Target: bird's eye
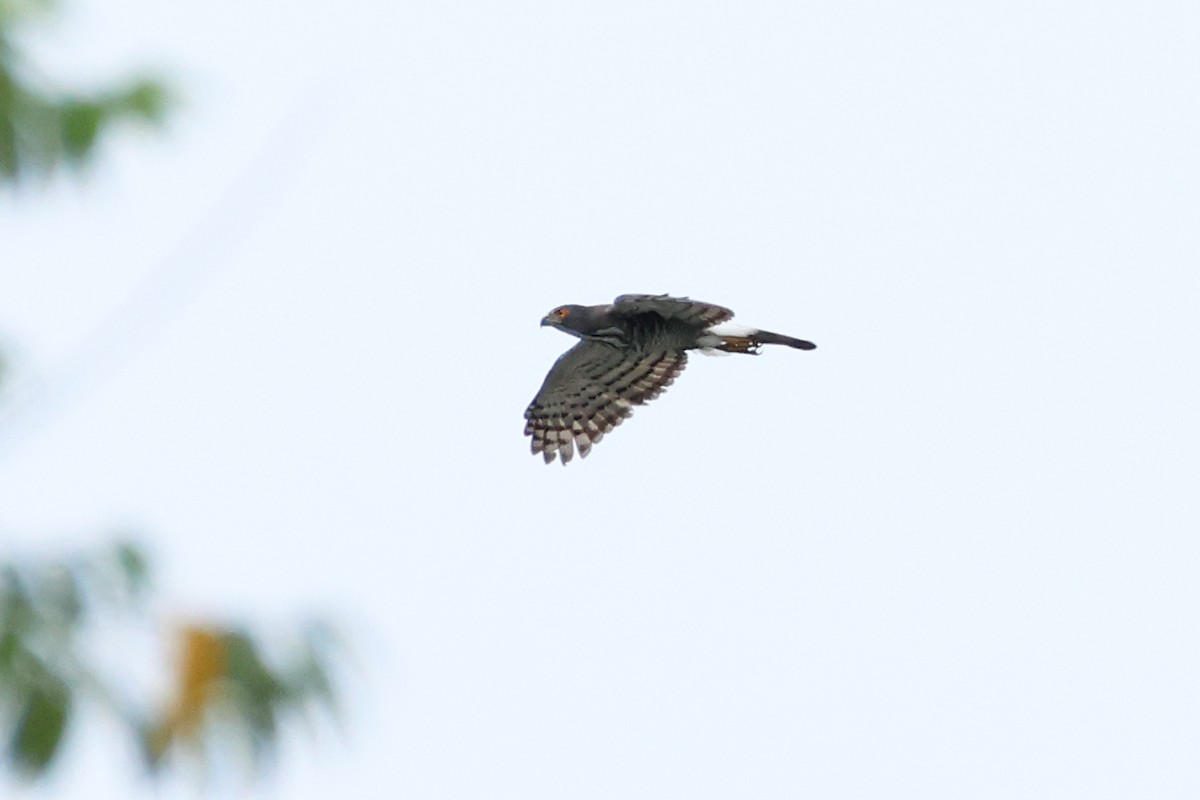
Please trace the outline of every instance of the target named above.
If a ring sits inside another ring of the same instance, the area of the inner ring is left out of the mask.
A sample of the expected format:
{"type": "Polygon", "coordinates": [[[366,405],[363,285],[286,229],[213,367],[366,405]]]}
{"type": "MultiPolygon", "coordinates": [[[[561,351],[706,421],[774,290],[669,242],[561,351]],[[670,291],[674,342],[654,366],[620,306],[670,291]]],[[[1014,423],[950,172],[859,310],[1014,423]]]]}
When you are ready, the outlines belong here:
{"type": "Polygon", "coordinates": [[[569,310],[566,308],[559,308],[554,312],[555,316],[561,319],[566,318],[569,314],[569,310]]]}

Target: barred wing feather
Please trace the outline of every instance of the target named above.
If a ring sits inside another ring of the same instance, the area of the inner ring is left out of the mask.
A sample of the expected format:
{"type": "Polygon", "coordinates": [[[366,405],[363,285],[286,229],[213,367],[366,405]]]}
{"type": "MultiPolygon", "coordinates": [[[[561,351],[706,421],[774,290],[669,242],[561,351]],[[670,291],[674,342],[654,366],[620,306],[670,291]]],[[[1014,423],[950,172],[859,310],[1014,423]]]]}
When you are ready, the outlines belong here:
{"type": "Polygon", "coordinates": [[[630,415],[633,407],[650,401],[663,392],[686,366],[687,356],[684,351],[634,352],[602,342],[584,340],[562,355],[550,370],[541,388],[525,412],[526,421],[525,434],[531,436],[531,450],[535,455],[541,452],[546,463],[552,462],[557,455],[564,465],[572,459],[577,447],[582,458],[587,455],[593,445],[630,415]]]}

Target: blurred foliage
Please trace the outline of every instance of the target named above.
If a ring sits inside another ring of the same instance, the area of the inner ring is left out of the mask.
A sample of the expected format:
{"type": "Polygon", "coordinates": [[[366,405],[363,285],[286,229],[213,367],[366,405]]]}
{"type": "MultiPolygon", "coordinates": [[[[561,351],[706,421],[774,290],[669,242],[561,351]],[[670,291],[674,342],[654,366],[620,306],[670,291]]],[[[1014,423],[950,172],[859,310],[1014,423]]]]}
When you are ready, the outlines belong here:
{"type": "Polygon", "coordinates": [[[58,752],[65,730],[77,706],[77,689],[100,684],[78,643],[88,615],[106,607],[131,607],[145,586],[144,562],[139,553],[129,544],[120,544],[101,557],[85,561],[68,561],[20,567],[12,563],[0,564],[0,732],[7,733],[8,745],[6,756],[23,775],[37,775],[47,770],[58,752]]]}
{"type": "Polygon", "coordinates": [[[61,166],[79,168],[92,155],[101,135],[118,121],[129,120],[148,122],[160,122],[168,105],[168,92],[161,82],[150,78],[136,79],[92,92],[65,91],[46,85],[21,51],[15,32],[31,20],[49,16],[57,6],[53,0],[0,0],[0,183],[14,183],[30,175],[47,175],[61,166]]]}
{"type": "Polygon", "coordinates": [[[204,758],[210,744],[241,744],[247,762],[256,769],[272,763],[278,744],[282,724],[292,718],[305,718],[316,708],[336,717],[337,703],[331,680],[330,656],[334,640],[326,626],[313,624],[302,630],[288,658],[268,660],[261,645],[244,630],[211,626],[189,625],[180,630],[173,700],[139,732],[147,767],[158,770],[172,750],[185,749],[204,758]]]}
{"type": "Polygon", "coordinates": [[[199,757],[203,765],[212,765],[217,753],[229,750],[211,746],[240,742],[251,768],[269,765],[280,741],[281,723],[293,717],[308,717],[315,711],[336,716],[336,697],[331,678],[331,663],[336,641],[328,627],[313,624],[291,634],[292,647],[269,658],[265,647],[245,629],[218,622],[191,623],[177,628],[178,650],[169,669],[170,698],[156,707],[144,700],[145,691],[129,687],[129,675],[145,673],[126,661],[139,655],[134,648],[121,654],[121,679],[106,676],[89,631],[103,625],[110,640],[114,625],[125,629],[149,626],[150,570],[142,550],[129,543],[121,543],[93,555],[32,563],[0,563],[0,741],[5,743],[0,761],[22,776],[32,779],[47,774],[61,755],[65,738],[80,710],[94,707],[108,711],[133,738],[148,770],[157,772],[173,753],[182,750],[199,757]]]}
{"type": "MultiPolygon", "coordinates": [[[[329,627],[312,623],[282,637],[289,647],[270,646],[243,626],[220,620],[202,620],[179,625],[166,638],[152,612],[151,568],[142,550],[129,543],[119,543],[101,552],[58,559],[0,560],[0,767],[32,780],[44,776],[58,764],[79,717],[105,712],[132,738],[148,772],[157,773],[180,752],[199,758],[202,766],[212,766],[234,743],[254,769],[269,764],[279,747],[282,729],[293,720],[305,721],[316,712],[335,717],[337,709],[331,673],[337,642],[329,627]],[[147,674],[145,661],[161,665],[167,675],[168,697],[156,705],[131,676],[147,674]],[[114,650],[113,642],[140,630],[149,646],[114,650]],[[109,675],[115,660],[120,676],[109,675]]],[[[63,90],[44,81],[20,48],[16,32],[35,21],[49,18],[57,9],[57,0],[0,0],[0,185],[87,164],[104,134],[121,120],[160,121],[169,102],[165,86],[153,79],[134,80],[88,93],[63,90]]],[[[9,369],[0,353],[0,389],[7,382],[9,369]]]]}

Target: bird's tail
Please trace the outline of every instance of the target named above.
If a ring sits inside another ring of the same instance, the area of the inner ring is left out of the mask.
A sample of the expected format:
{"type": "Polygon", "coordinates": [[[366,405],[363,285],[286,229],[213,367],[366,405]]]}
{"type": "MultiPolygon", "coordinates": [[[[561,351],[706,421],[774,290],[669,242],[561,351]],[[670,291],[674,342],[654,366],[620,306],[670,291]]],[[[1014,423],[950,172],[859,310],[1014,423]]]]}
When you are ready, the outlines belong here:
{"type": "Polygon", "coordinates": [[[720,342],[712,345],[714,349],[729,353],[740,353],[757,354],[762,345],[771,344],[783,345],[797,349],[808,350],[815,349],[816,345],[811,342],[767,331],[757,330],[750,330],[741,335],[725,335],[720,337],[720,342]]]}

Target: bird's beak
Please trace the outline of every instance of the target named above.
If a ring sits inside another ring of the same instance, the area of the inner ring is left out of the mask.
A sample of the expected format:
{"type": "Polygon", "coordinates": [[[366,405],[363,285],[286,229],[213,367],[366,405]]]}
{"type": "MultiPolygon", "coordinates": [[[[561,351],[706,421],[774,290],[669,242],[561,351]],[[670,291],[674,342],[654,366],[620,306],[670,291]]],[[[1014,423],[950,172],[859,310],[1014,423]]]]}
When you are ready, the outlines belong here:
{"type": "Polygon", "coordinates": [[[557,323],[557,318],[552,317],[551,315],[548,315],[542,319],[539,326],[551,326],[557,323]]]}

